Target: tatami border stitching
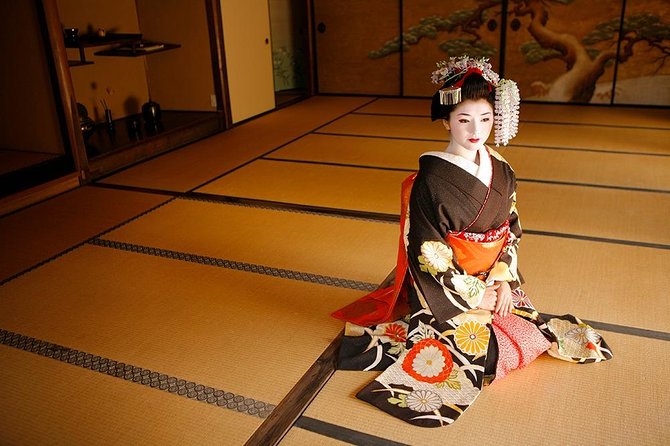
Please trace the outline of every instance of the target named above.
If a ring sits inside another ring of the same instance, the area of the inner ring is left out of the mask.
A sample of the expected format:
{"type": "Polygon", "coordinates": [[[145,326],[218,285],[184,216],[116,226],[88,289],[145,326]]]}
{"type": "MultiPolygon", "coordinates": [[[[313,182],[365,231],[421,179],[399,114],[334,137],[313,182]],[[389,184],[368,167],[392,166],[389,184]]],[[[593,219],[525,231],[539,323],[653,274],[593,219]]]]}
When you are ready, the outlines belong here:
{"type": "MultiPolygon", "coordinates": [[[[136,253],[213,266],[293,280],[303,281],[323,285],[365,291],[372,291],[378,288],[376,284],[334,277],[264,266],[264,265],[253,264],[169,250],[103,239],[95,239],[88,242],[89,244],[101,247],[116,249],[136,253]]],[[[604,330],[641,337],[670,341],[670,333],[596,321],[585,321],[593,326],[604,330]]]]}
{"type": "Polygon", "coordinates": [[[297,205],[288,203],[270,202],[254,199],[243,199],[235,197],[225,196],[212,196],[199,193],[192,193],[178,197],[179,199],[228,205],[292,213],[321,216],[363,221],[377,223],[398,224],[399,217],[391,214],[378,214],[379,216],[373,214],[365,211],[360,211],[361,215],[346,214],[342,213],[336,208],[323,208],[319,209],[312,206],[306,208],[298,207],[304,205],[297,205]]]}
{"type": "Polygon", "coordinates": [[[0,344],[66,363],[75,366],[129,381],[179,396],[262,418],[267,418],[276,406],[247,397],[182,379],[172,376],[100,356],[23,335],[0,328],[0,344]]]}
{"type": "Polygon", "coordinates": [[[87,242],[92,245],[171,259],[230,269],[300,281],[341,288],[345,288],[363,291],[373,291],[378,285],[371,283],[352,280],[285,269],[270,267],[264,265],[254,264],[207,256],[140,245],[97,238],[87,242]]]}

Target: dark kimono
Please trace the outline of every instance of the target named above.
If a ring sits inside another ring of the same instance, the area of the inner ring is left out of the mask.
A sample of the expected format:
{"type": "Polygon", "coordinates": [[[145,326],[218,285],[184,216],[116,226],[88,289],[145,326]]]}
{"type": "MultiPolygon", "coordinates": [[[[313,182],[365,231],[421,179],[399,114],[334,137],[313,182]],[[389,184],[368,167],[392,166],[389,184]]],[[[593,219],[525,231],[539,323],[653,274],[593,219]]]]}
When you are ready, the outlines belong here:
{"type": "MultiPolygon", "coordinates": [[[[452,423],[472,404],[484,386],[514,369],[525,366],[545,351],[558,358],[574,362],[594,362],[611,358],[610,349],[598,333],[578,319],[568,315],[543,321],[520,287],[522,280],[517,267],[517,249],[522,233],[516,208],[515,175],[508,163],[493,150],[481,149],[479,166],[445,153],[424,154],[402,213],[399,260],[394,289],[392,306],[403,300],[409,305],[409,314],[402,318],[366,326],[351,323],[361,319],[336,316],[348,320],[340,352],[338,368],[354,370],[383,370],[382,374],[358,393],[358,397],[407,422],[424,427],[436,427],[452,423]],[[447,241],[447,234],[466,230],[471,238],[484,240],[504,228],[507,232],[504,246],[492,266],[481,274],[469,276],[447,241]],[[487,286],[500,281],[509,282],[515,308],[511,315],[500,317],[478,307],[487,286]]],[[[370,302],[363,298],[359,301],[364,309],[370,302]]]]}

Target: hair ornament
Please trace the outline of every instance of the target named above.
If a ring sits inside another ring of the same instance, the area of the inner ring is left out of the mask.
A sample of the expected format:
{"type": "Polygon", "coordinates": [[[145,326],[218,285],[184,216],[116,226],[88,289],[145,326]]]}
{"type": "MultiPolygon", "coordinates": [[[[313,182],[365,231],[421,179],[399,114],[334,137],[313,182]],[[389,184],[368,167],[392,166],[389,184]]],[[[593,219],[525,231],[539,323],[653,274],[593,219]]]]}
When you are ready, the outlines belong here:
{"type": "Polygon", "coordinates": [[[516,135],[518,130],[520,97],[518,88],[516,82],[502,78],[499,82],[496,88],[495,112],[494,123],[495,142],[496,146],[505,145],[516,135]]]}
{"type": "Polygon", "coordinates": [[[517,84],[513,81],[499,78],[498,74],[494,72],[487,58],[476,59],[465,55],[458,57],[452,57],[445,61],[438,62],[436,70],[431,73],[431,80],[434,84],[443,85],[439,92],[439,100],[441,105],[455,105],[462,102],[461,87],[468,76],[475,73],[480,74],[489,84],[491,88],[495,88],[495,104],[494,117],[495,142],[496,146],[505,145],[517,134],[518,128],[520,96],[517,84]]]}

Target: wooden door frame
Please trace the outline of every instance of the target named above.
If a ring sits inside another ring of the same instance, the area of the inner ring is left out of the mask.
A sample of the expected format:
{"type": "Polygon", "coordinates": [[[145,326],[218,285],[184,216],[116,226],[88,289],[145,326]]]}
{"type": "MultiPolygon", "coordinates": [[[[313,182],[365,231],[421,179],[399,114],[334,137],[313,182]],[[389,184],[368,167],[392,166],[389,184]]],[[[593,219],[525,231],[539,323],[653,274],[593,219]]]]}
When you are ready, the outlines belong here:
{"type": "Polygon", "coordinates": [[[213,78],[218,111],[222,112],[224,128],[228,129],[233,126],[228,85],[227,70],[224,47],[224,39],[222,25],[222,16],[220,0],[205,0],[211,53],[213,78]]]}
{"type": "Polygon", "coordinates": [[[79,119],[73,85],[68,62],[68,58],[64,43],[62,26],[58,12],[56,0],[36,0],[37,8],[45,30],[48,46],[46,50],[51,60],[52,85],[55,93],[56,108],[59,115],[64,143],[70,151],[81,183],[89,182],[89,165],[84,140],[79,125],[79,119]]]}

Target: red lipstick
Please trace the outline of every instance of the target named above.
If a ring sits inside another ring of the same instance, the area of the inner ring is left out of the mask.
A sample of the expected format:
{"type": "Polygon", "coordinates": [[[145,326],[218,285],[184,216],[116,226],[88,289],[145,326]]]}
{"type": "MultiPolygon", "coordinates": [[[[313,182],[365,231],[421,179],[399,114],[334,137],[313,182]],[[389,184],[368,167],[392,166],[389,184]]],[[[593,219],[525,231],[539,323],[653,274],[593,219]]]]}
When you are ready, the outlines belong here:
{"type": "Polygon", "coordinates": [[[472,143],[476,143],[480,140],[478,138],[475,138],[467,140],[472,143]]]}

